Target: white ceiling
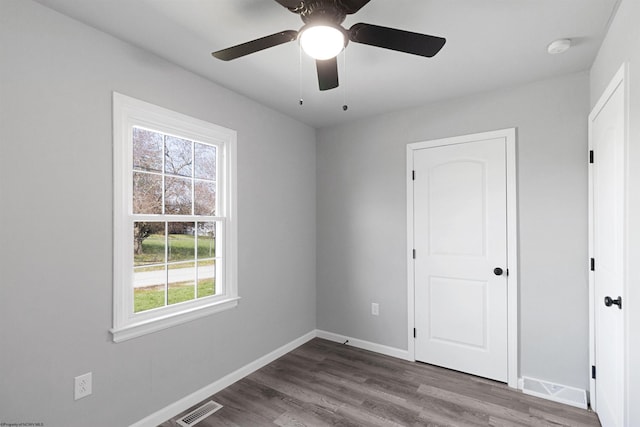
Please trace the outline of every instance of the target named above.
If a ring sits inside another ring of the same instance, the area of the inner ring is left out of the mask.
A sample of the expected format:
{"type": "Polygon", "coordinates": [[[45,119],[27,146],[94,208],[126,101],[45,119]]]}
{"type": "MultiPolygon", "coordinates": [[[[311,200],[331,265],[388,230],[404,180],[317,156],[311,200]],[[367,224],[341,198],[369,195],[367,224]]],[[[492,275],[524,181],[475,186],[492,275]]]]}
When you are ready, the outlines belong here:
{"type": "Polygon", "coordinates": [[[300,54],[296,41],[228,62],[213,59],[211,52],[287,29],[298,30],[302,25],[300,18],[272,0],[36,0],[42,4],[163,57],[217,83],[315,127],[327,126],[381,113],[455,97],[512,86],[550,77],[589,69],[605,34],[618,0],[373,0],[354,15],[349,15],[343,24],[346,29],[358,21],[444,37],[448,40],[441,52],[433,58],[425,58],[354,43],[346,47],[346,71],[342,54],[339,58],[340,87],[326,92],[318,91],[315,66],[312,60],[303,56],[300,73],[300,54]],[[564,54],[552,56],[546,53],[546,46],[556,38],[572,38],[574,47],[564,54]],[[349,108],[345,113],[342,108],[345,98],[349,108]],[[305,105],[299,106],[300,93],[305,105]]]}

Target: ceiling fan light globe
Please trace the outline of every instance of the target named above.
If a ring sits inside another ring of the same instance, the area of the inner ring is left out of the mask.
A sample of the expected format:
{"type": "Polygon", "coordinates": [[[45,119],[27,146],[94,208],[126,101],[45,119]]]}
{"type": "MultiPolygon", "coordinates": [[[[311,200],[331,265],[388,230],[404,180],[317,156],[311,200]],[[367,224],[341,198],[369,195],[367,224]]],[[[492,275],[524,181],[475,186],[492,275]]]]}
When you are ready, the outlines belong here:
{"type": "Polygon", "coordinates": [[[317,25],[306,28],[300,35],[299,40],[302,49],[311,57],[318,60],[324,60],[332,58],[338,55],[345,48],[345,35],[341,30],[333,26],[321,25],[317,25]]]}

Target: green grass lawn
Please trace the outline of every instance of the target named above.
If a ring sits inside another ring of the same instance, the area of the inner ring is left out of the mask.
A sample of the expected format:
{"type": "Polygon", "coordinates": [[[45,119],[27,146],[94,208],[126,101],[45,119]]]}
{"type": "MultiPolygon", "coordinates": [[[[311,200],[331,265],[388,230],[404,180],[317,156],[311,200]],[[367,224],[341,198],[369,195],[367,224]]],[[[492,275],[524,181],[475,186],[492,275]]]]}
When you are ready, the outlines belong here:
{"type": "MultiPolygon", "coordinates": [[[[151,287],[134,289],[133,296],[134,312],[136,313],[154,308],[164,307],[164,287],[160,286],[153,286],[151,287]]],[[[184,282],[182,283],[172,283],[170,288],[168,297],[169,305],[181,302],[189,301],[195,298],[192,282],[184,282]]],[[[198,298],[215,295],[215,279],[203,279],[198,281],[198,298]]]]}
{"type": "MultiPolygon", "coordinates": [[[[142,243],[142,254],[134,254],[134,266],[140,266],[165,262],[165,242],[164,235],[158,234],[154,234],[146,238],[142,243]]],[[[194,260],[196,256],[194,252],[195,242],[194,236],[185,235],[179,234],[180,235],[171,234],[169,237],[169,249],[168,247],[169,262],[194,260]]],[[[208,237],[198,236],[198,258],[211,258],[215,257],[215,239],[208,237]]]]}

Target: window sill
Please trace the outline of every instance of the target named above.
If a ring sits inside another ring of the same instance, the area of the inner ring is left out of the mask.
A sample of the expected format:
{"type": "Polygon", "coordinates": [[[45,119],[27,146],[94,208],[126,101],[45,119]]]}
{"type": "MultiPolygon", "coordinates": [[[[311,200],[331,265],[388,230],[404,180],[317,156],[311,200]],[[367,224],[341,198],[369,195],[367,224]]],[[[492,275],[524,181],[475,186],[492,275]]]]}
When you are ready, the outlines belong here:
{"type": "Polygon", "coordinates": [[[116,328],[110,330],[113,337],[113,341],[117,343],[162,330],[200,318],[211,314],[229,309],[234,308],[238,305],[239,297],[233,297],[222,301],[218,301],[209,305],[195,308],[175,313],[169,314],[163,317],[157,317],[153,319],[116,328]]]}

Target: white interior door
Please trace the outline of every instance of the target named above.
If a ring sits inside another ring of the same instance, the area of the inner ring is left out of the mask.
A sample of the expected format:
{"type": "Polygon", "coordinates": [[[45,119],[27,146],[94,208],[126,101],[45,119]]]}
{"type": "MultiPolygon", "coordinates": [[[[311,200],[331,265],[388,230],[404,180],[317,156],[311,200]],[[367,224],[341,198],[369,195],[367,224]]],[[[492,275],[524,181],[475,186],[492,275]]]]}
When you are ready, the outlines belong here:
{"type": "Polygon", "coordinates": [[[590,141],[593,154],[593,163],[591,167],[591,203],[592,221],[591,246],[593,261],[592,286],[592,310],[595,348],[593,354],[596,377],[593,381],[595,393],[592,386],[592,404],[604,427],[624,426],[624,420],[624,291],[623,287],[625,267],[624,239],[625,221],[624,213],[625,199],[625,98],[624,81],[617,77],[590,116],[590,141]]]}
{"type": "Polygon", "coordinates": [[[415,175],[413,186],[413,241],[415,247],[414,274],[415,308],[415,359],[421,361],[505,382],[508,378],[507,213],[506,144],[505,138],[484,139],[479,135],[476,141],[427,148],[414,151],[413,164],[415,175]]]}

